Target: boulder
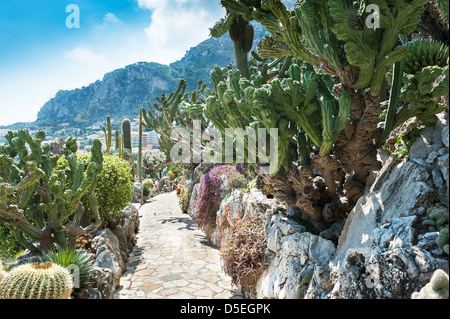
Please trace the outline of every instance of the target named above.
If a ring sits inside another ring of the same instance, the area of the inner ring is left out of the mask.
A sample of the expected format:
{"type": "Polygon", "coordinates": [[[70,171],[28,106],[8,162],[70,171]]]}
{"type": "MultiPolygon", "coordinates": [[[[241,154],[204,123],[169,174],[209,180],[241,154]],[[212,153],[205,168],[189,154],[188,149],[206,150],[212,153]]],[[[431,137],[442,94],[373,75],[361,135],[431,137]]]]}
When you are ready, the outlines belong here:
{"type": "Polygon", "coordinates": [[[268,247],[268,254],[269,264],[268,268],[264,271],[257,284],[257,298],[263,298],[294,299],[299,298],[315,271],[319,271],[319,268],[327,268],[328,263],[332,258],[335,252],[335,247],[332,242],[305,231],[305,228],[291,220],[281,214],[275,214],[268,221],[266,228],[268,247]]]}
{"type": "Polygon", "coordinates": [[[133,185],[133,190],[132,203],[142,203],[143,197],[143,187],[141,183],[137,182],[136,181],[133,185]]]}
{"type": "Polygon", "coordinates": [[[193,218],[195,218],[195,212],[197,201],[199,186],[198,182],[197,184],[193,186],[193,188],[190,199],[189,204],[187,211],[187,214],[193,218]]]}
{"type": "Polygon", "coordinates": [[[112,281],[114,289],[120,285],[120,279],[124,270],[120,265],[123,261],[120,257],[118,258],[108,249],[106,245],[102,245],[104,246],[99,247],[97,251],[96,258],[96,268],[102,268],[109,269],[112,274],[112,281]]]}

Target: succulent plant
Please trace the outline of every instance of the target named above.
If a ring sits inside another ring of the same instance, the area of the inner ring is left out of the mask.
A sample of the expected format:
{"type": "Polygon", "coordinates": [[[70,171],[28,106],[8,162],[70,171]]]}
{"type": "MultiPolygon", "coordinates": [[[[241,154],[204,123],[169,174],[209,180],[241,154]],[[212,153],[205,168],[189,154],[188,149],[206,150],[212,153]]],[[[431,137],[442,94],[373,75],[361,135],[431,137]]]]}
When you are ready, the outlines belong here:
{"type": "Polygon", "coordinates": [[[441,269],[437,269],[431,278],[429,283],[424,286],[419,292],[414,292],[411,297],[413,299],[449,299],[449,278],[448,274],[441,269]]]}
{"type": "Polygon", "coordinates": [[[0,299],[68,299],[71,295],[73,287],[73,282],[70,273],[64,268],[58,265],[51,263],[47,263],[41,264],[33,263],[18,266],[9,272],[3,279],[0,284],[0,299]]]}
{"type": "Polygon", "coordinates": [[[98,174],[102,171],[103,155],[101,151],[102,145],[99,140],[94,140],[91,150],[92,155],[85,172],[85,165],[78,162],[75,153],[77,149],[77,144],[75,138],[68,138],[63,148],[65,155],[64,159],[68,165],[63,168],[59,167],[59,162],[63,158],[50,152],[50,145],[41,143],[45,137],[45,131],[38,131],[33,138],[27,130],[9,131],[6,137],[8,144],[0,146],[0,172],[3,183],[0,183],[0,219],[15,226],[18,241],[25,247],[33,251],[40,250],[47,250],[53,247],[55,243],[60,246],[66,246],[68,238],[75,236],[79,227],[84,208],[81,202],[82,197],[87,193],[94,222],[86,227],[84,231],[88,232],[96,229],[101,223],[97,207],[95,190],[98,174]],[[12,161],[17,155],[19,160],[12,161]]]}
{"type": "Polygon", "coordinates": [[[65,247],[58,250],[54,249],[48,252],[45,252],[40,258],[43,263],[50,263],[61,266],[67,269],[73,267],[74,272],[72,275],[74,279],[74,290],[77,290],[88,287],[92,284],[95,262],[94,255],[88,252],[84,249],[77,249],[69,247],[65,247]]]}
{"type": "Polygon", "coordinates": [[[416,74],[424,68],[428,66],[434,66],[445,67],[447,64],[447,60],[449,57],[449,48],[444,44],[436,41],[430,40],[415,40],[405,44],[409,51],[404,60],[405,68],[405,72],[409,74],[416,74]]]}

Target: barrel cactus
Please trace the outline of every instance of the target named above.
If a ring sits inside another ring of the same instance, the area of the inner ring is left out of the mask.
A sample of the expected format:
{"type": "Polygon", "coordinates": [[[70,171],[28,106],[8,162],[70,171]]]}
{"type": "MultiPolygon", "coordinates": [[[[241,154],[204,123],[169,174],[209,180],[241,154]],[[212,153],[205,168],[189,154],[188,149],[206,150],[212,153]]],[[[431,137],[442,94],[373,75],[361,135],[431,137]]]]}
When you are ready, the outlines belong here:
{"type": "Polygon", "coordinates": [[[0,299],[68,299],[71,295],[73,287],[73,283],[72,278],[68,270],[58,265],[51,263],[39,264],[33,263],[19,266],[10,271],[3,279],[0,284],[0,299]]]}

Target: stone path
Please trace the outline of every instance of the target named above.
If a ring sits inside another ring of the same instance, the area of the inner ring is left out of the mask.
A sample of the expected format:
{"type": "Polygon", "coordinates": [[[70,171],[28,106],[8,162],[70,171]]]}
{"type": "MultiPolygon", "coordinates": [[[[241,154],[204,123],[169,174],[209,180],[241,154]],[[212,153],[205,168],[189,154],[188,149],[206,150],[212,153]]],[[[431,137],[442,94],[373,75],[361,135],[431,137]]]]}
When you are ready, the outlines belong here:
{"type": "Polygon", "coordinates": [[[223,273],[220,263],[219,250],[209,245],[207,239],[190,216],[181,212],[175,192],[157,195],[139,209],[140,226],[137,243],[130,255],[127,265],[127,271],[123,274],[118,288],[115,293],[114,299],[198,299],[202,298],[215,299],[241,298],[238,294],[233,291],[230,278],[223,273]]]}

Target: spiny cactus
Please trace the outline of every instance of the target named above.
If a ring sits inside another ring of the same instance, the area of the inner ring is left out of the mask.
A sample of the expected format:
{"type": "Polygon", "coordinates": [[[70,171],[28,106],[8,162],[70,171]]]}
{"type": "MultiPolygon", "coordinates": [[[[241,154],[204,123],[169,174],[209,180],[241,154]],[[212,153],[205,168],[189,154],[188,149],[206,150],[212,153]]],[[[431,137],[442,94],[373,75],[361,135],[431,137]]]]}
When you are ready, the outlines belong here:
{"type": "Polygon", "coordinates": [[[130,155],[132,151],[132,147],[131,128],[131,123],[129,119],[124,119],[122,122],[122,128],[123,140],[124,148],[130,155]]]}
{"type": "Polygon", "coordinates": [[[111,122],[110,117],[107,117],[107,127],[103,126],[103,131],[105,135],[105,140],[106,146],[105,144],[106,149],[105,153],[110,155],[110,151],[112,142],[112,135],[111,122]]]}
{"type": "Polygon", "coordinates": [[[447,273],[440,269],[437,269],[434,273],[429,283],[424,286],[419,292],[414,292],[411,297],[413,299],[449,299],[449,277],[447,273]]]}
{"type": "Polygon", "coordinates": [[[447,60],[449,57],[449,49],[446,45],[436,41],[424,40],[415,40],[405,44],[409,51],[404,60],[405,68],[405,72],[409,74],[416,74],[420,72],[424,68],[428,66],[432,66],[445,67],[447,64],[447,60]]]}
{"type": "Polygon", "coordinates": [[[84,194],[89,193],[90,205],[93,212],[94,223],[85,228],[85,232],[96,229],[101,222],[97,212],[95,189],[97,181],[97,176],[102,169],[103,156],[101,151],[102,145],[99,140],[94,140],[91,151],[92,156],[85,173],[83,164],[77,162],[76,155],[77,148],[76,139],[68,138],[63,149],[69,165],[68,169],[59,169],[58,164],[59,156],[50,154],[50,144],[41,144],[45,136],[44,131],[38,131],[33,138],[27,130],[9,131],[6,137],[8,144],[0,146],[0,173],[3,181],[0,185],[0,219],[14,226],[17,239],[23,246],[33,251],[50,249],[55,243],[63,247],[67,244],[66,240],[74,235],[73,232],[80,224],[84,209],[80,202],[84,194]],[[18,161],[10,161],[18,155],[18,161]],[[66,227],[70,220],[72,227],[66,227]]]}
{"type": "Polygon", "coordinates": [[[0,299],[68,299],[72,293],[73,283],[70,273],[63,267],[51,263],[39,264],[25,264],[17,267],[10,271],[3,279],[0,284],[0,299]]]}

